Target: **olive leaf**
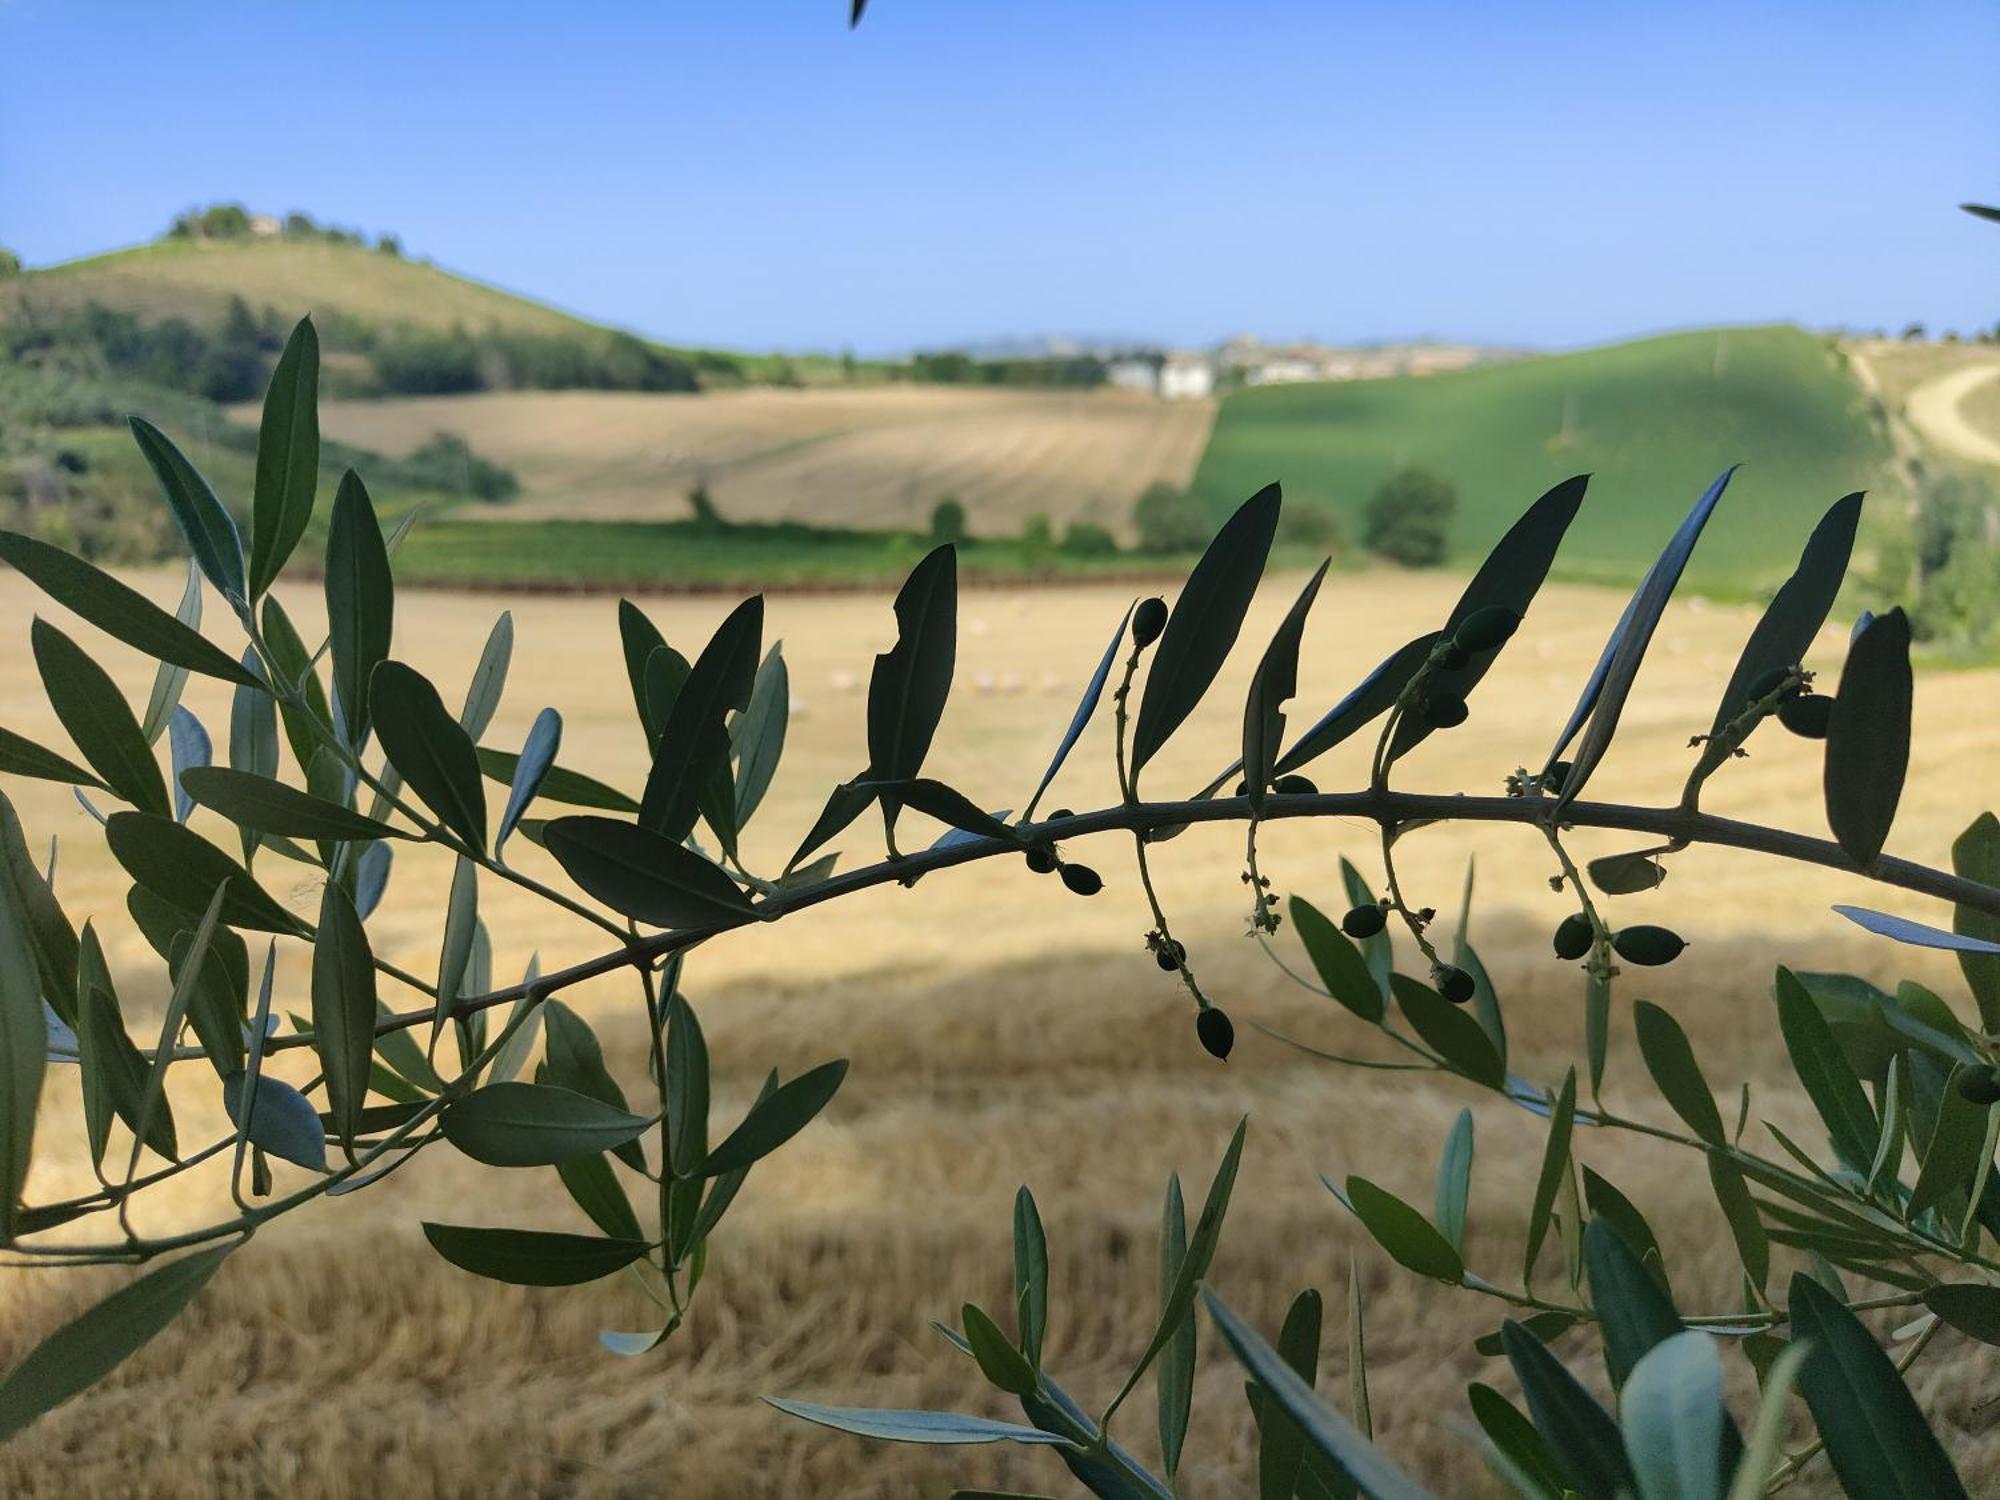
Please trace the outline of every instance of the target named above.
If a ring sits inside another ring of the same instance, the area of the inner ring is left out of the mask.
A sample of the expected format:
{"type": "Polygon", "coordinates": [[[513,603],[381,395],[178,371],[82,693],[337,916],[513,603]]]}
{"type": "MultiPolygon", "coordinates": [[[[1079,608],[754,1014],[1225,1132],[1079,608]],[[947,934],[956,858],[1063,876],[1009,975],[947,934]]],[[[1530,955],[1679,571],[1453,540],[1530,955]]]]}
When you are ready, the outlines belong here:
{"type": "Polygon", "coordinates": [[[251,1074],[238,1070],[223,1080],[225,1110],[252,1145],[272,1156],[315,1171],[326,1172],[326,1127],[307,1099],[297,1089],[282,1080],[259,1072],[251,1087],[251,1074]]]}
{"type": "Polygon", "coordinates": [[[1585,1500],[1614,1500],[1634,1492],[1635,1480],[1617,1423],[1531,1332],[1511,1318],[1502,1327],[1502,1348],[1523,1388],[1535,1426],[1563,1474],[1565,1484],[1585,1500]]]}
{"type": "MultiPolygon", "coordinates": [[[[1282,1407],[1264,1408],[1260,1387],[1257,1400],[1259,1439],[1257,1458],[1260,1500],[1292,1500],[1299,1487],[1307,1447],[1304,1433],[1282,1407]]],[[[1281,1328],[1276,1351],[1283,1362],[1308,1388],[1315,1384],[1323,1317],[1322,1299],[1316,1290],[1305,1289],[1292,1300],[1281,1328]]],[[[1364,1433],[1367,1418],[1360,1419],[1364,1433]]],[[[1357,1368],[1356,1379],[1364,1378],[1357,1368]]]]}
{"type": "Polygon", "coordinates": [[[347,744],[358,747],[365,741],[369,725],[371,680],[378,665],[387,659],[393,635],[394,591],[387,550],[371,499],[358,475],[351,469],[343,474],[335,499],[327,541],[324,585],[332,662],[333,701],[347,744]]]}
{"type": "Polygon", "coordinates": [[[1550,772],[1581,730],[1583,737],[1561,786],[1559,806],[1574,800],[1609,747],[1625,703],[1660,620],[1692,552],[1735,470],[1725,470],[1705,491],[1638,586],[1605,647],[1568,722],[1549,755],[1550,772]]]}
{"type": "Polygon", "coordinates": [[[746,1168],[785,1143],[812,1121],[831,1100],[844,1080],[849,1062],[840,1058],[811,1069],[757,1101],[743,1121],[723,1142],[707,1155],[700,1168],[703,1176],[716,1177],[746,1168]]]}
{"type": "Polygon", "coordinates": [[[1281,487],[1272,483],[1243,503],[1215,536],[1189,576],[1157,645],[1132,734],[1132,775],[1134,779],[1199,703],[1233,647],[1268,558],[1281,506],[1281,487]]]}
{"type": "Polygon", "coordinates": [[[266,391],[260,423],[252,507],[251,550],[248,578],[250,598],[261,596],[274,583],[308,526],[316,498],[320,453],[320,437],[317,412],[319,352],[317,332],[309,316],[295,325],[279,358],[266,391]]]}
{"type": "Polygon", "coordinates": [[[645,1255],[650,1247],[644,1239],[607,1238],[566,1233],[460,1226],[424,1221],[424,1235],[439,1255],[459,1268],[488,1279],[519,1285],[547,1287],[579,1285],[613,1274],[645,1255]]]}
{"type": "MultiPolygon", "coordinates": [[[[1277,761],[1273,770],[1279,775],[1292,773],[1342,742],[1389,709],[1428,660],[1441,633],[1429,631],[1397,649],[1301,736],[1277,761]]],[[[1236,773],[1234,766],[1217,783],[1236,773]]]]}
{"type": "MultiPolygon", "coordinates": [[[[899,637],[891,650],[876,657],[871,675],[867,708],[868,768],[864,780],[905,781],[918,777],[950,693],[956,660],[957,598],[956,548],[948,543],[933,550],[913,570],[893,601],[899,637]]],[[[892,831],[899,802],[887,794],[882,799],[885,821],[892,831]]]]}
{"type": "Polygon", "coordinates": [[[1358,1218],[1374,1240],[1400,1264],[1416,1274],[1458,1285],[1466,1273],[1461,1255],[1442,1234],[1411,1205],[1365,1178],[1350,1174],[1342,1188],[1322,1177],[1323,1184],[1358,1218]]]}
{"type": "Polygon", "coordinates": [[[1852,642],[1829,721],[1825,755],[1824,789],[1828,822],[1843,850],[1858,863],[1866,867],[1879,855],[1894,819],[1908,765],[1913,684],[1909,653],[1911,637],[1908,619],[1899,607],[1875,618],[1852,642]]]}
{"type": "MultiPolygon", "coordinates": [[[[158,664],[146,709],[141,718],[142,731],[149,744],[156,744],[167,728],[169,719],[181,699],[189,673],[187,668],[163,661],[158,664]]],[[[189,563],[188,580],[175,613],[175,619],[192,630],[199,630],[202,612],[202,576],[198,567],[189,563]]],[[[245,662],[246,669],[254,670],[250,661],[245,662]]]]}
{"type": "Polygon", "coordinates": [[[1464,1252],[1468,1199],[1475,1144],[1473,1116],[1468,1108],[1460,1112],[1447,1136],[1439,1164],[1435,1193],[1434,1219],[1439,1231],[1461,1256],[1464,1252]]]}
{"type": "Polygon", "coordinates": [[[763,1402],[788,1415],[849,1434],[886,1441],[934,1445],[973,1445],[1004,1441],[1033,1445],[1071,1446],[1070,1440],[1059,1434],[985,1418],[937,1411],[840,1407],[765,1396],[763,1402]]]}
{"type": "Polygon", "coordinates": [[[232,683],[256,687],[262,684],[225,652],[166,611],[96,567],[49,544],[16,533],[0,530],[0,560],[13,566],[54,599],[111,636],[153,658],[232,683]]]}
{"type": "Polygon", "coordinates": [[[1275,770],[1285,724],[1283,706],[1296,692],[1297,667],[1306,619],[1330,565],[1330,559],[1322,562],[1280,623],[1254,673],[1245,706],[1242,735],[1242,762],[1247,793],[1252,810],[1261,814],[1275,770]]]}
{"type": "Polygon", "coordinates": [[[106,841],[116,859],[136,883],[184,914],[200,914],[218,889],[227,884],[221,919],[229,926],[295,936],[301,931],[299,922],[258,885],[241,865],[203,838],[169,818],[141,812],[119,812],[106,819],[106,841]]]}
{"type": "Polygon", "coordinates": [[[1037,807],[1093,716],[1115,663],[1118,650],[1133,612],[1134,606],[1128,606],[1085,688],[1062,738],[1022,815],[1022,822],[1032,822],[1037,807]]]}
{"type": "Polygon", "coordinates": [[[1335,1000],[1371,1024],[1380,1024],[1385,1013],[1384,997],[1366,958],[1342,930],[1304,898],[1295,895],[1288,901],[1292,923],[1319,978],[1335,1000]]]}
{"type": "Polygon", "coordinates": [[[544,844],[573,881],[591,896],[624,915],[657,926],[675,928],[739,925],[754,918],[754,909],[740,888],[718,867],[684,845],[650,829],[604,817],[572,816],[549,821],[544,830],[544,844]]]}
{"type": "MultiPolygon", "coordinates": [[[[1953,908],[1953,929],[1962,936],[1993,944],[1992,952],[1962,950],[1958,961],[1969,989],[1976,1000],[1985,1030],[2000,1030],[2000,919],[1960,903],[1953,908]]],[[[2000,819],[1985,811],[1952,843],[1952,868],[1962,878],[2000,888],[2000,819]]]]}
{"type": "Polygon", "coordinates": [[[575,1157],[611,1150],[635,1139],[652,1122],[570,1089],[547,1084],[508,1082],[478,1088],[445,1108],[439,1120],[444,1136],[462,1152],[483,1164],[501,1167],[551,1166],[575,1157]]]}
{"type": "Polygon", "coordinates": [[[1831,609],[1846,574],[1864,498],[1859,492],[1847,495],[1830,507],[1812,532],[1792,574],[1773,597],[1742,650],[1715,713],[1709,735],[1720,735],[1728,724],[1751,706],[1750,687],[1770,673],[1801,664],[1831,609]]]}
{"type": "MultiPolygon", "coordinates": [[[[541,776],[535,795],[553,802],[611,812],[636,814],[640,806],[636,800],[603,782],[561,766],[551,765],[541,776]]],[[[511,787],[517,783],[523,756],[481,746],[476,753],[481,772],[489,778],[511,787]]],[[[518,826],[520,820],[517,816],[512,826],[518,826]]]]}
{"type": "MultiPolygon", "coordinates": [[[[30,1168],[37,1109],[48,1054],[41,981],[33,955],[37,952],[29,911],[14,879],[0,879],[0,1239],[13,1239],[19,1223],[21,1194],[30,1168]]],[[[8,1394],[20,1401],[14,1377],[0,1387],[0,1431],[8,1430],[8,1394]]],[[[13,822],[11,806],[6,821],[13,822]]]]}
{"type": "Polygon", "coordinates": [[[369,701],[376,732],[388,761],[423,802],[475,852],[486,846],[487,816],[477,755],[471,738],[446,709],[434,685],[401,661],[379,662],[371,679],[369,701]]]}
{"type": "Polygon", "coordinates": [[[1670,1013],[1650,1002],[1640,1001],[1634,1004],[1635,1032],[1647,1070],[1675,1113],[1707,1144],[1720,1148],[1728,1145],[1722,1118],[1684,1031],[1670,1013]]]}
{"type": "Polygon", "coordinates": [[[236,608],[244,609],[249,597],[241,539],[233,519],[201,475],[170,440],[143,417],[128,416],[129,428],[162,488],[176,522],[196,563],[219,592],[236,608]]]}
{"type": "Polygon", "coordinates": [[[715,830],[727,848],[734,841],[735,822],[733,782],[724,806],[703,800],[716,779],[728,781],[728,711],[747,709],[754,688],[763,626],[763,597],[754,595],[737,606],[722,622],[687,674],[663,720],[641,803],[639,825],[678,842],[688,837],[698,813],[718,815],[723,826],[715,830]]]}
{"type": "Polygon", "coordinates": [[[371,952],[363,926],[350,898],[337,881],[328,881],[324,888],[311,965],[312,1043],[324,1073],[330,1114],[350,1158],[369,1084],[377,1008],[375,978],[371,952]]]}
{"type": "MultiPolygon", "coordinates": [[[[538,714],[516,759],[508,798],[494,840],[496,856],[528,807],[554,771],[554,760],[560,748],[563,726],[561,717],[554,708],[544,708],[538,714]]],[[[484,769],[485,755],[483,751],[478,755],[484,769]]]]}
{"type": "Polygon", "coordinates": [[[31,626],[31,642],[37,668],[56,716],[104,785],[142,811],[166,816],[170,807],[165,781],[144,733],[110,676],[65,634],[37,616],[31,626]]]}
{"type": "Polygon", "coordinates": [[[475,744],[489,726],[503,694],[512,657],[514,633],[511,611],[503,611],[491,629],[475,668],[457,722],[475,744]]]}
{"type": "Polygon", "coordinates": [[[259,774],[222,767],[198,767],[180,773],[180,786],[194,802],[253,832],[334,842],[410,837],[396,828],[259,774]]]}
{"type": "Polygon", "coordinates": [[[781,653],[781,643],[773,643],[756,672],[748,707],[733,718],[730,727],[731,751],[737,763],[735,778],[735,823],[739,829],[746,825],[762,801],[783,755],[789,721],[790,690],[788,670],[781,653]]]}
{"type": "Polygon", "coordinates": [[[103,790],[110,789],[96,775],[64,757],[4,728],[0,728],[0,772],[103,790]]]}
{"type": "MultiPolygon", "coordinates": [[[[1198,1333],[1191,1303],[1160,1355],[1159,1372],[1156,1380],[1158,1425],[1164,1466],[1170,1479],[1177,1475],[1191,1414],[1198,1333]]],[[[1170,1175],[1163,1208],[1159,1248],[1159,1307],[1163,1316],[1171,1299],[1188,1249],[1184,1202],[1178,1172],[1170,1175]]]]}

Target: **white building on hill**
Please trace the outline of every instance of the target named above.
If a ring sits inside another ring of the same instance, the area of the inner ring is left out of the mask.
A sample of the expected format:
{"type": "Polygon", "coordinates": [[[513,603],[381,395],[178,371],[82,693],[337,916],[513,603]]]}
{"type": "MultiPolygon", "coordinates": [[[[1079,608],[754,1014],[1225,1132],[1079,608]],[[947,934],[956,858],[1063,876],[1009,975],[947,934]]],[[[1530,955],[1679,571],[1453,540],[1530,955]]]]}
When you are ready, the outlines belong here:
{"type": "Polygon", "coordinates": [[[1215,386],[1215,368],[1208,358],[1200,355],[1178,353],[1167,355],[1159,370],[1159,394],[1166,399],[1204,399],[1212,396],[1215,386]]]}

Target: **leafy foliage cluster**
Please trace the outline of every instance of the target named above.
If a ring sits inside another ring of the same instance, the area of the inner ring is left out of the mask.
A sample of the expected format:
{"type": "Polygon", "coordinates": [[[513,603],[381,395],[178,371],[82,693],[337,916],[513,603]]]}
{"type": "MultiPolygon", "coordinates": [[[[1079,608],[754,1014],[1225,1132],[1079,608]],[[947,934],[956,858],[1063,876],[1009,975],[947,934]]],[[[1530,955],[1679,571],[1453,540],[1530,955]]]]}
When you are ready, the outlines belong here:
{"type": "MultiPolygon", "coordinates": [[[[1503,536],[1443,623],[1401,647],[1302,732],[1287,724],[1305,625],[1329,570],[1322,562],[1263,648],[1241,711],[1241,756],[1192,797],[1147,801],[1141,780],[1212,689],[1239,636],[1281,527],[1276,485],[1245,501],[1211,541],[1175,600],[1142,599],[1119,620],[1018,819],[923,773],[956,671],[958,566],[950,543],[922,557],[895,598],[896,643],[873,663],[861,768],[838,786],[782,871],[752,872],[738,849],[785,750],[789,688],[758,596],[739,603],[698,650],[684,654],[632,603],[619,607],[619,647],[651,766],[636,795],[577,770],[556,708],[543,708],[519,747],[484,743],[508,675],[513,621],[502,614],[458,706],[396,652],[394,551],[358,474],[340,479],[323,549],[328,639],[303,638],[270,587],[314,523],[321,459],[314,332],[302,323],[285,346],[264,404],[247,536],[204,478],[155,426],[130,424],[191,559],[189,588],[174,614],[57,547],[0,531],[0,558],[77,616],[158,664],[140,713],[59,625],[35,620],[29,647],[76,757],[0,730],[0,772],[71,784],[132,883],[126,913],[160,957],[171,994],[150,1048],[131,1038],[93,916],[77,926],[11,805],[0,797],[0,1242],[10,1266],[150,1265],[0,1378],[0,1437],[89,1385],[158,1333],[267,1222],[308,1202],[368,1189],[438,1142],[496,1170],[550,1170],[596,1233],[425,1224],[438,1255],[473,1276],[547,1287],[630,1273],[659,1307],[649,1327],[600,1335],[611,1355],[642,1357],[680,1327],[747,1176],[829,1105],[846,1076],[840,1058],[767,1083],[740,1120],[714,1118],[707,1041],[681,980],[700,945],[841,896],[1000,856],[1091,898],[1105,881],[1069,851],[1087,835],[1128,834],[1150,921],[1145,951],[1186,989],[1199,1045],[1226,1059],[1236,1023],[1206,992],[1152,880],[1152,861],[1193,822],[1243,824],[1251,932],[1271,951],[1288,921],[1331,1016],[1390,1050],[1387,1059],[1301,1044],[1333,1065],[1425,1070],[1548,1121],[1518,1266],[1471,1264],[1472,1116],[1445,1137],[1429,1215],[1355,1171],[1324,1179],[1332,1200],[1408,1271],[1503,1308],[1481,1351],[1504,1357],[1519,1395],[1474,1383],[1465,1430],[1510,1489],[1547,1500],[1741,1500],[1779,1490],[1822,1453],[1849,1495],[1968,1493],[1903,1377],[1941,1339],[2000,1341],[2000,1069],[2000,820],[1979,817],[1944,873],[1885,855],[1909,757],[1910,627],[1899,609],[1859,620],[1834,693],[1802,668],[1847,570],[1861,497],[1832,505],[1741,651],[1674,807],[1587,802],[1656,627],[1731,475],[1704,491],[1634,594],[1541,768],[1508,776],[1502,796],[1418,796],[1392,785],[1402,756],[1469,719],[1468,701],[1526,616],[1586,495],[1582,477],[1552,487],[1503,536]],[[1950,931],[1855,907],[1840,910],[1884,938],[1959,952],[1978,1027],[1930,990],[1778,969],[1775,1019],[1825,1140],[1753,1139],[1747,1087],[1729,1119],[1673,1015],[1642,1003],[1629,1010],[1646,1071],[1678,1127],[1621,1116],[1600,1095],[1621,966],[1672,962],[1679,935],[1615,916],[1605,897],[1643,894],[1698,842],[1815,863],[1953,903],[1950,931]],[[1475,818],[1538,834],[1578,909],[1553,935],[1557,961],[1580,965],[1584,1056],[1557,1079],[1515,1071],[1502,1001],[1470,941],[1471,875],[1450,949],[1397,871],[1398,842],[1420,829],[1475,818]],[[1705,1170],[1743,1267],[1735,1306],[1688,1311],[1641,1207],[1577,1158],[1579,1131],[1631,1132],[1705,1170]],[[1767,723],[1823,742],[1829,840],[1704,814],[1701,791],[1767,723]],[[1260,825],[1291,816],[1361,818],[1380,830],[1381,890],[1343,860],[1337,921],[1300,893],[1281,899],[1258,861],[1260,825]],[[497,980],[479,908],[495,883],[513,884],[603,933],[603,953],[561,971],[497,980]],[[384,962],[368,929],[413,844],[454,858],[434,975],[384,962]],[[618,1080],[565,989],[623,973],[649,1040],[644,1078],[618,1080]],[[1100,811],[1037,813],[1103,702],[1111,702],[1120,800],[1100,811]],[[136,1217],[151,1191],[209,1163],[228,1170],[233,1211],[214,1223],[152,1235],[136,1217]],[[61,1129],[80,1130],[102,1186],[58,1202],[23,1197],[35,1150],[61,1129]],[[181,1138],[166,1077],[174,1066],[213,1079],[234,1128],[202,1144],[181,1138]],[[1368,785],[1322,794],[1304,768],[1367,728],[1377,735],[1368,785]],[[190,672],[233,685],[227,736],[213,736],[179,700],[190,672]],[[1620,828],[1658,841],[1578,868],[1565,843],[1572,827],[1620,828]],[[829,846],[871,810],[881,818],[887,858],[840,873],[829,846]],[[1724,1357],[1749,1361],[1762,1396],[1746,1426],[1723,1400],[1724,1357]],[[273,898],[274,868],[308,870],[321,888],[313,921],[273,898]],[[41,1088],[51,1068],[80,1069],[82,1119],[52,1119],[41,1088]],[[1571,1369],[1578,1342],[1599,1347],[1617,1399],[1604,1406],[1571,1369]],[[306,995],[278,997],[280,944],[310,955],[306,995]],[[245,639],[234,656],[200,630],[216,597],[245,639]],[[515,858],[524,840],[545,850],[568,883],[548,884],[515,858]],[[1784,1451],[1794,1390],[1819,1435],[1784,1451]],[[290,1052],[317,1068],[303,1087],[272,1065],[290,1052]],[[218,843],[190,822],[198,808],[232,830],[218,843]],[[1862,1315],[1902,1321],[1886,1350],[1862,1315]],[[911,813],[944,831],[913,845],[911,813]]],[[[1121,1387],[1100,1410],[1073,1397],[1043,1359],[1051,1308],[1050,1242],[1031,1192],[1015,1197],[1013,1305],[996,1316],[970,1303],[943,1336],[1020,1407],[1024,1421],[772,1399],[782,1412],[875,1440],[1018,1444],[1045,1451],[1099,1497],[1172,1497],[1189,1429],[1201,1308],[1246,1373],[1262,1496],[1417,1498],[1426,1492],[1373,1443],[1363,1304],[1349,1283],[1345,1411],[1316,1389],[1326,1308],[1302,1291],[1272,1344],[1208,1284],[1248,1133],[1239,1124],[1192,1222],[1174,1180],[1161,1217],[1159,1314],[1121,1387]],[[1151,1375],[1158,1463],[1111,1436],[1115,1419],[1151,1375]]]]}
{"type": "Polygon", "coordinates": [[[1373,553],[1409,567],[1434,567],[1442,564],[1448,555],[1451,522],[1457,507],[1456,491],[1448,480],[1420,468],[1407,468],[1392,475],[1373,493],[1364,511],[1364,545],[1373,553]]]}

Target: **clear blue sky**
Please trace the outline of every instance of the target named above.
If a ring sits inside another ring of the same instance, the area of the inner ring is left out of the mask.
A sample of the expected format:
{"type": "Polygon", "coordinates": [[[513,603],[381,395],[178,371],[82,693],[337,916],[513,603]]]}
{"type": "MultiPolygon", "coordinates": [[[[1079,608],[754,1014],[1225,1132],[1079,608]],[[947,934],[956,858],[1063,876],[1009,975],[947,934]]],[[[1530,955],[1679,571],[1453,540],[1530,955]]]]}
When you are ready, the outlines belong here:
{"type": "Polygon", "coordinates": [[[2000,232],[1952,209],[1964,197],[2000,198],[2000,4],[1367,3],[1356,0],[879,0],[853,35],[841,0],[667,0],[650,4],[132,3],[0,0],[0,239],[36,265],[148,238],[182,207],[222,198],[386,230],[443,264],[663,338],[727,346],[884,350],[1052,330],[1202,342],[1239,330],[1351,340],[1424,334],[1558,346],[1723,319],[1976,328],[2000,319],[2000,232]]]}

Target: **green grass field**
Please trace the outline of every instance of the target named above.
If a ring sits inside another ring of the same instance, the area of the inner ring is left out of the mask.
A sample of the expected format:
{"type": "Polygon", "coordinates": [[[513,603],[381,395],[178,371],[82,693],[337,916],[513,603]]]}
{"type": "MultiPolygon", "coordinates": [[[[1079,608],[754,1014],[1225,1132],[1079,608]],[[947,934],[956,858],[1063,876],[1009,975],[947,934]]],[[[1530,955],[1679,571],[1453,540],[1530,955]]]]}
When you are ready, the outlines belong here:
{"type": "Polygon", "coordinates": [[[1427,378],[1258,388],[1231,395],[1223,404],[1193,488],[1217,516],[1271,479],[1283,481],[1288,501],[1324,505],[1344,514],[1358,540],[1361,511],[1374,488],[1399,465],[1421,465],[1446,475],[1460,491],[1453,551],[1470,562],[1551,482],[1581,471],[1595,475],[1559,567],[1569,577],[1626,580],[1641,572],[1708,481],[1731,462],[1744,465],[1688,569],[1693,587],[1737,594],[1766,588],[1786,573],[1815,517],[1840,494],[1877,485],[1888,457],[1888,443],[1835,352],[1824,341],[1791,327],[1755,327],[1681,334],[1427,378]]]}

